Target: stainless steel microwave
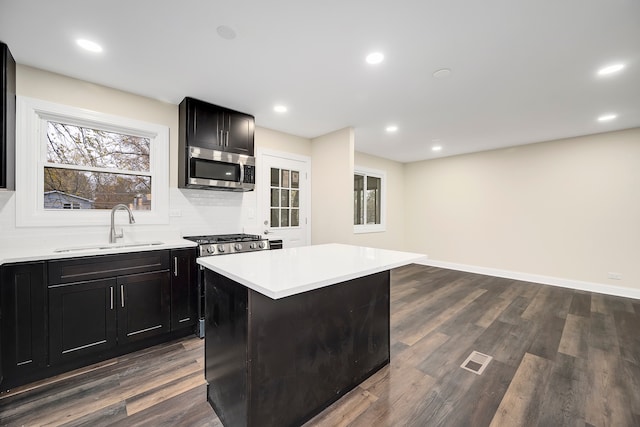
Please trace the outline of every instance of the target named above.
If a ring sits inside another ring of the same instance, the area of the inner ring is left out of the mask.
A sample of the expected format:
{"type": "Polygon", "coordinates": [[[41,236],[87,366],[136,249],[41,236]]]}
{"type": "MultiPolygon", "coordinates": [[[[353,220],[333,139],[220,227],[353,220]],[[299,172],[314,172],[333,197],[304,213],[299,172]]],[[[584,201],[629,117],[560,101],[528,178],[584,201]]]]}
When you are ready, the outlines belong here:
{"type": "Polygon", "coordinates": [[[252,191],[255,187],[255,157],[191,146],[188,151],[186,188],[213,189],[236,191],[252,191]]]}

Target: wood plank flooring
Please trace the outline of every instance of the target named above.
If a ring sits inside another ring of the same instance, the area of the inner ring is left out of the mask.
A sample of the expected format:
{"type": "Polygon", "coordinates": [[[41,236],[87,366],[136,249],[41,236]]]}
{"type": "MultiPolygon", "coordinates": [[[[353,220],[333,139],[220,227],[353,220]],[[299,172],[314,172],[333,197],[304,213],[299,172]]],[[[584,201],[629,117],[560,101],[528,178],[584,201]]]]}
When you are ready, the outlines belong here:
{"type": "MultiPolygon", "coordinates": [[[[391,296],[391,363],[307,423],[304,427],[351,426],[640,426],[640,301],[424,266],[413,265],[393,270],[391,296]],[[474,349],[494,357],[481,376],[462,369],[460,365],[474,349]]],[[[187,338],[108,361],[0,394],[0,426],[222,426],[206,400],[206,385],[203,373],[203,340],[187,338]]]]}

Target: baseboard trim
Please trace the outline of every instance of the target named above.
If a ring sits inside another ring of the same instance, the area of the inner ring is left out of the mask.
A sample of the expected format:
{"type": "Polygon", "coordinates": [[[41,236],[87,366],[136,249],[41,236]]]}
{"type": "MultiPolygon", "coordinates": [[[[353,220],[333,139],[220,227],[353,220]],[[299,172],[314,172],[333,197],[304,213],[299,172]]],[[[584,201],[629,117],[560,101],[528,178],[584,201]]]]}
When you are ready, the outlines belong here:
{"type": "Polygon", "coordinates": [[[479,274],[524,281],[567,288],[635,299],[640,299],[640,289],[634,289],[599,283],[589,282],[546,276],[492,268],[441,261],[431,259],[427,259],[416,263],[423,265],[438,267],[479,274]]]}

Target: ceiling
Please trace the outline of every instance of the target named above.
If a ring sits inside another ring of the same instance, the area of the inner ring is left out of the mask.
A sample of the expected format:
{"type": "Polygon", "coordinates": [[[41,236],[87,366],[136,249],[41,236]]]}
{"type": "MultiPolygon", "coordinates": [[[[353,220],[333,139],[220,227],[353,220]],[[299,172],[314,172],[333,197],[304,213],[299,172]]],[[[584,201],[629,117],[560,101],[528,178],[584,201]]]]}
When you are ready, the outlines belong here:
{"type": "Polygon", "coordinates": [[[356,150],[399,161],[406,162],[640,126],[640,2],[636,0],[574,0],[552,1],[528,0],[402,0],[398,1],[364,0],[237,0],[229,1],[207,0],[0,0],[0,39],[8,44],[17,62],[175,104],[190,96],[255,115],[257,125],[310,139],[351,125],[355,130],[356,150]],[[79,37],[95,41],[104,48],[100,54],[84,51],[74,43],[79,37]],[[599,68],[615,63],[624,63],[623,71],[605,77],[596,75],[599,68]],[[364,58],[373,51],[384,53],[384,62],[370,66],[364,58]],[[617,118],[607,122],[596,121],[604,113],[617,113],[617,118]],[[434,78],[435,71],[446,68],[452,71],[448,77],[434,78]],[[287,105],[287,113],[275,113],[275,104],[287,105]],[[399,127],[393,134],[384,131],[389,124],[399,127]],[[438,153],[431,150],[434,144],[443,147],[438,153]]]}

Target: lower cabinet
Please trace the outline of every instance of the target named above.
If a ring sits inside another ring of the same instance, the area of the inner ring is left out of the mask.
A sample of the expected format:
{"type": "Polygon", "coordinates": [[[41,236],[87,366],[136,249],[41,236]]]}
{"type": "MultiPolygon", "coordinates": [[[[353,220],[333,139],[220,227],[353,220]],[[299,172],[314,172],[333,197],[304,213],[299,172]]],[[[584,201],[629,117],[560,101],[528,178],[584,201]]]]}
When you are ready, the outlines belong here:
{"type": "Polygon", "coordinates": [[[45,367],[47,354],[46,343],[46,299],[45,262],[4,265],[0,268],[0,350],[1,364],[0,379],[12,379],[26,377],[35,370],[45,367]]]}
{"type": "Polygon", "coordinates": [[[170,284],[169,271],[149,273],[118,277],[117,284],[118,303],[117,304],[118,344],[124,344],[154,336],[165,334],[170,331],[170,284]]]}
{"type": "Polygon", "coordinates": [[[174,330],[188,327],[195,328],[198,316],[197,303],[198,303],[197,284],[197,279],[196,248],[189,248],[187,249],[179,249],[171,251],[172,264],[171,281],[171,328],[174,330]]]}
{"type": "Polygon", "coordinates": [[[121,345],[167,333],[170,329],[170,279],[167,271],[122,276],[111,279],[64,284],[50,287],[49,294],[49,342],[51,363],[66,361],[106,351],[117,345],[121,345]]]}
{"type": "Polygon", "coordinates": [[[197,317],[196,249],[191,248],[72,258],[37,262],[0,265],[0,387],[6,389],[112,357],[193,333],[197,317]]]}
{"type": "Polygon", "coordinates": [[[52,364],[62,362],[108,350],[117,344],[116,321],[116,297],[117,283],[116,279],[108,279],[58,285],[49,288],[49,357],[52,364]]]}

